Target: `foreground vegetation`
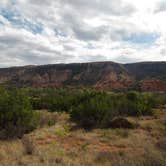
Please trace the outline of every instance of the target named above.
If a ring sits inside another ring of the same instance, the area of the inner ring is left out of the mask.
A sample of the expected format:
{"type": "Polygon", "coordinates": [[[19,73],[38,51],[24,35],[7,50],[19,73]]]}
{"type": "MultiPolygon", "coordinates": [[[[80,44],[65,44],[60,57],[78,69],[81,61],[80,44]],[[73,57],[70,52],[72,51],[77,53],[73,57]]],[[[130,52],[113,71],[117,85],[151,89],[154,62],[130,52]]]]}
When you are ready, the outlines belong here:
{"type": "Polygon", "coordinates": [[[32,131],[36,126],[35,122],[36,122],[35,112],[32,109],[32,107],[28,98],[23,92],[24,91],[14,89],[12,90],[6,90],[2,88],[0,90],[0,138],[7,138],[20,137],[25,133],[32,131]]]}
{"type": "MultiPolygon", "coordinates": [[[[166,103],[166,94],[162,93],[143,93],[132,91],[124,93],[117,93],[100,91],[90,90],[72,90],[70,91],[62,89],[61,90],[51,89],[9,89],[1,88],[0,91],[0,138],[22,137],[23,133],[27,133],[40,126],[40,114],[34,110],[48,109],[51,112],[66,112],[70,114],[71,120],[77,124],[77,125],[86,129],[99,128],[104,128],[111,127],[112,122],[115,118],[120,117],[132,116],[153,115],[153,108],[166,103]]],[[[51,118],[48,122],[50,124],[54,123],[51,118]]]]}
{"type": "Polygon", "coordinates": [[[118,128],[114,129],[110,128],[102,129],[85,130],[81,128],[74,128],[76,124],[70,121],[70,117],[68,113],[63,113],[49,112],[42,110],[42,117],[41,124],[46,124],[41,127],[28,134],[24,135],[22,139],[15,139],[11,141],[0,140],[0,165],[29,166],[94,166],[165,166],[166,164],[166,108],[154,110],[154,116],[127,117],[127,119],[133,123],[137,123],[139,127],[132,129],[128,129],[118,128]],[[55,120],[55,124],[49,125],[44,122],[49,121],[50,117],[55,117],[51,120],[55,120]]]}
{"type": "Polygon", "coordinates": [[[134,116],[149,115],[153,115],[153,108],[157,107],[166,103],[166,93],[144,93],[133,91],[118,93],[104,91],[86,90],[70,90],[70,91],[62,89],[61,90],[51,89],[30,89],[26,92],[28,92],[33,109],[46,109],[52,112],[66,112],[70,114],[71,119],[75,122],[81,127],[89,129],[92,128],[102,128],[109,127],[112,120],[117,117],[134,116]]]}
{"type": "Polygon", "coordinates": [[[166,166],[166,93],[137,92],[133,91],[125,92],[109,92],[90,90],[67,90],[63,89],[59,90],[55,89],[33,89],[25,88],[21,89],[5,88],[0,88],[0,165],[41,166],[50,166],[54,165],[59,166],[144,166],[166,166]]]}

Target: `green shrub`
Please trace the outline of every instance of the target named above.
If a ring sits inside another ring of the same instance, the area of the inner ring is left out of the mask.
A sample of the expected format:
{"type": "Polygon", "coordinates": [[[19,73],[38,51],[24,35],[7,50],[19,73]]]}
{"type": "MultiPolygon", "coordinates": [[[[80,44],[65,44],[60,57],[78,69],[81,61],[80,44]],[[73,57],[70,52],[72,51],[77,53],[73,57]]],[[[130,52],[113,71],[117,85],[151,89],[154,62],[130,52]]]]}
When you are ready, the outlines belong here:
{"type": "Polygon", "coordinates": [[[152,108],[153,104],[151,104],[151,96],[144,95],[140,93],[136,92],[118,93],[119,94],[111,93],[111,94],[103,92],[82,92],[84,93],[80,97],[76,99],[76,101],[71,110],[71,118],[81,126],[86,128],[101,127],[109,126],[110,122],[114,117],[121,116],[135,116],[146,115],[150,115],[153,113],[152,108]]]}
{"type": "Polygon", "coordinates": [[[105,92],[86,89],[87,90],[79,90],[59,89],[59,90],[51,88],[41,88],[39,89],[26,89],[26,93],[28,94],[29,98],[34,109],[47,109],[51,112],[67,112],[71,114],[71,117],[77,124],[86,128],[95,127],[102,127],[109,126],[110,121],[115,117],[124,116],[130,116],[153,115],[153,108],[166,103],[166,95],[163,93],[142,93],[134,91],[130,91],[122,93],[105,92]]]}
{"type": "Polygon", "coordinates": [[[107,125],[112,118],[118,115],[118,112],[117,112],[111,99],[110,96],[105,93],[95,92],[97,93],[91,92],[93,93],[89,93],[89,95],[85,94],[85,96],[83,96],[78,105],[73,107],[71,111],[71,118],[75,121],[80,125],[86,128],[97,127],[102,127],[107,125]]]}
{"type": "Polygon", "coordinates": [[[37,123],[36,119],[35,118],[35,113],[33,112],[29,101],[25,94],[20,90],[6,90],[1,88],[0,91],[0,137],[3,138],[21,137],[23,134],[28,132],[32,130],[36,127],[37,123]]]}
{"type": "Polygon", "coordinates": [[[48,121],[48,126],[52,126],[56,123],[55,122],[54,120],[50,118],[48,121]]]}

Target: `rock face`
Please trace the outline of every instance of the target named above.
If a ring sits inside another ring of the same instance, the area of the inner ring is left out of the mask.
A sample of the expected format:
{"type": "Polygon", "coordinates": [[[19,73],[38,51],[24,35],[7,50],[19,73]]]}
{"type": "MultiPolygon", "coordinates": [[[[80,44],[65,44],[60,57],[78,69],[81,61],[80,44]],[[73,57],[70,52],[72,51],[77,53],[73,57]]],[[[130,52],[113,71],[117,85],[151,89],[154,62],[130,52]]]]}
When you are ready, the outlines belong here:
{"type": "Polygon", "coordinates": [[[144,91],[152,90],[157,91],[159,91],[166,90],[166,82],[158,79],[147,79],[143,80],[140,84],[140,89],[144,91]]]}
{"type": "Polygon", "coordinates": [[[6,68],[0,69],[0,84],[7,84],[20,87],[32,86],[33,87],[58,87],[62,86],[77,87],[83,86],[93,87],[97,89],[111,89],[116,90],[137,89],[147,91],[166,91],[166,62],[148,62],[128,64],[122,64],[111,62],[96,62],[92,63],[88,63],[66,64],[46,65],[40,66],[32,66],[18,67],[6,68]]]}

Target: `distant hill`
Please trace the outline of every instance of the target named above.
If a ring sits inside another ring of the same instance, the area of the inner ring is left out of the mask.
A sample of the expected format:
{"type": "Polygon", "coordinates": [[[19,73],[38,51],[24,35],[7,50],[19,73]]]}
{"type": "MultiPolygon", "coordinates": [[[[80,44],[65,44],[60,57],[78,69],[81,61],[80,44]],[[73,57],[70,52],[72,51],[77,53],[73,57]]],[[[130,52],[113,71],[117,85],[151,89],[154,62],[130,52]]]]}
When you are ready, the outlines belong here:
{"type": "Polygon", "coordinates": [[[28,87],[26,86],[35,87],[60,87],[64,86],[71,87],[83,87],[87,86],[89,87],[93,87],[97,89],[110,89],[117,90],[136,89],[146,91],[166,91],[166,62],[147,62],[128,64],[122,64],[111,62],[95,62],[91,63],[84,63],[62,64],[48,65],[36,66],[14,67],[8,68],[4,68],[0,69],[0,84],[6,84],[13,85],[19,87],[28,87]]]}

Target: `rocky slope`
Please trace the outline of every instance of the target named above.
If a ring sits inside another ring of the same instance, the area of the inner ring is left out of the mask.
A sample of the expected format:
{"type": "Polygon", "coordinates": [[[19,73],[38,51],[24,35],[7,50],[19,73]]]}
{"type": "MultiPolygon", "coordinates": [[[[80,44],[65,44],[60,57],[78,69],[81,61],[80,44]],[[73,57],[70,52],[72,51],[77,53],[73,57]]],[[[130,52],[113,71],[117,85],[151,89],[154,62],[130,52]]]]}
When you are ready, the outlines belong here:
{"type": "Polygon", "coordinates": [[[64,64],[48,65],[36,66],[14,67],[10,68],[6,68],[0,69],[0,84],[8,84],[20,87],[26,86],[39,87],[57,87],[66,86],[75,87],[86,86],[93,87],[97,89],[108,89],[119,90],[132,89],[147,90],[154,91],[152,90],[161,91],[166,91],[166,62],[148,62],[128,64],[122,64],[111,62],[95,62],[93,63],[86,63],[64,64]]]}

